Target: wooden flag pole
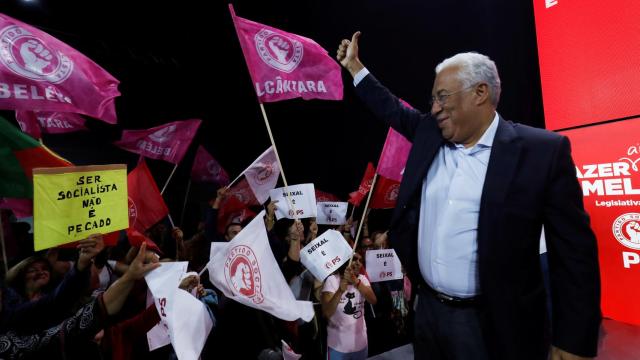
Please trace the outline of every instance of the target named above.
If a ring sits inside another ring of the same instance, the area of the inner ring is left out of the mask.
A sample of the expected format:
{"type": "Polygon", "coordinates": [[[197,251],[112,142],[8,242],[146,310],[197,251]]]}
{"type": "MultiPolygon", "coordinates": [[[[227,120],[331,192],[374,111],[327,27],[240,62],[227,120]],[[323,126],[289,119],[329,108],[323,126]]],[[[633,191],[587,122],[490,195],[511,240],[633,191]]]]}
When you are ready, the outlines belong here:
{"type": "Polygon", "coordinates": [[[191,179],[189,179],[185,196],[181,213],[180,220],[180,226],[182,229],[183,224],[186,207],[187,204],[190,191],[191,183],[192,182],[191,179]]]}
{"type": "Polygon", "coordinates": [[[160,193],[161,193],[162,196],[167,187],[178,166],[178,164],[175,164],[175,165],[167,180],[160,193]]]}
{"type": "Polygon", "coordinates": [[[2,247],[3,259],[5,273],[5,277],[8,272],[8,261],[6,251],[5,241],[4,234],[4,229],[2,221],[2,217],[0,213],[0,242],[2,247]]]}
{"type": "Polygon", "coordinates": [[[285,192],[287,196],[284,197],[288,200],[289,208],[294,213],[294,217],[297,221],[297,216],[296,211],[292,202],[290,196],[288,196],[288,184],[284,171],[275,142],[266,113],[263,103],[260,103],[260,107],[270,139],[271,143],[273,147],[276,158],[280,167],[280,173],[282,177],[284,184],[285,192]]]}
{"type": "Polygon", "coordinates": [[[367,215],[367,211],[371,197],[374,191],[377,178],[377,171],[374,175],[365,206],[362,217],[358,225],[358,228],[354,242],[352,250],[352,255],[349,261],[349,265],[347,267],[351,266],[351,263],[353,259],[353,253],[355,252],[364,221],[364,219],[367,215]]]}

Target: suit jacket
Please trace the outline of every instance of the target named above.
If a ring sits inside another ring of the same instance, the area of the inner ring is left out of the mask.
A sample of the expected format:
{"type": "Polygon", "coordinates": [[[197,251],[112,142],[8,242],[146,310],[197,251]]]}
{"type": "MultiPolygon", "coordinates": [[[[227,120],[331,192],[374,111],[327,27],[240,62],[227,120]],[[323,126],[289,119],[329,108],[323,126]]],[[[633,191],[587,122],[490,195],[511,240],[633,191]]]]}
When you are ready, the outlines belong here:
{"type": "MultiPolygon", "coordinates": [[[[480,309],[483,337],[492,359],[543,359],[548,350],[548,322],[539,253],[541,229],[544,223],[550,269],[553,325],[551,329],[552,343],[565,351],[584,356],[595,356],[600,322],[600,283],[596,241],[583,206],[582,193],[577,180],[568,139],[558,134],[510,122],[500,118],[492,148],[481,197],[477,236],[479,276],[481,299],[480,309]]],[[[390,227],[390,240],[414,284],[424,283],[418,265],[417,240],[422,184],[432,162],[444,141],[440,130],[432,116],[404,106],[369,73],[356,87],[356,92],[374,114],[414,143],[406,165],[390,227]]]]}

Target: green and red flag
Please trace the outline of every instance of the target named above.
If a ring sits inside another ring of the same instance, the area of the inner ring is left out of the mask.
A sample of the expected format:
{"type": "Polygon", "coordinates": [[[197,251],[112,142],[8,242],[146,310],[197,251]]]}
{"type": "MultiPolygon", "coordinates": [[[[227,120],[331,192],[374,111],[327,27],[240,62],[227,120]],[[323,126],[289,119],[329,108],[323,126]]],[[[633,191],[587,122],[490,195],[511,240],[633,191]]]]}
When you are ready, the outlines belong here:
{"type": "Polygon", "coordinates": [[[0,197],[19,198],[33,198],[33,193],[32,172],[33,168],[46,167],[58,167],[71,166],[72,164],[59,156],[31,137],[23,133],[15,126],[5,119],[0,116],[0,197]]]}

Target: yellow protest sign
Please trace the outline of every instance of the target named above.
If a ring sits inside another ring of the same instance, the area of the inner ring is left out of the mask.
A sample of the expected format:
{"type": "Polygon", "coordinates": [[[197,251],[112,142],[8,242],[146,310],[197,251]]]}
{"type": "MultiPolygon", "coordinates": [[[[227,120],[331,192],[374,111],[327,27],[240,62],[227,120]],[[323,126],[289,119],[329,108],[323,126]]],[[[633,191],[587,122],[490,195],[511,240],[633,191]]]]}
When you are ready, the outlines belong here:
{"type": "Polygon", "coordinates": [[[129,224],[128,213],[128,198],[126,165],[122,164],[100,165],[51,168],[38,168],[33,170],[34,196],[34,247],[36,251],[84,239],[94,233],[107,233],[127,228],[129,224]]]}

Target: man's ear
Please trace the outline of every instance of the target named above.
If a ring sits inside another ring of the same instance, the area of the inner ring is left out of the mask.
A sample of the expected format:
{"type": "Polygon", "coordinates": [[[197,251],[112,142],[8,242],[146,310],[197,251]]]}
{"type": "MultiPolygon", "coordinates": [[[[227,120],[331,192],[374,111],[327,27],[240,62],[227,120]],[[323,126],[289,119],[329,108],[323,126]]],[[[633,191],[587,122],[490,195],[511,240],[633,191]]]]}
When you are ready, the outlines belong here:
{"type": "Polygon", "coordinates": [[[476,95],[476,99],[475,104],[477,105],[481,105],[487,102],[490,102],[490,89],[487,83],[479,83],[474,89],[474,94],[476,95]]]}

